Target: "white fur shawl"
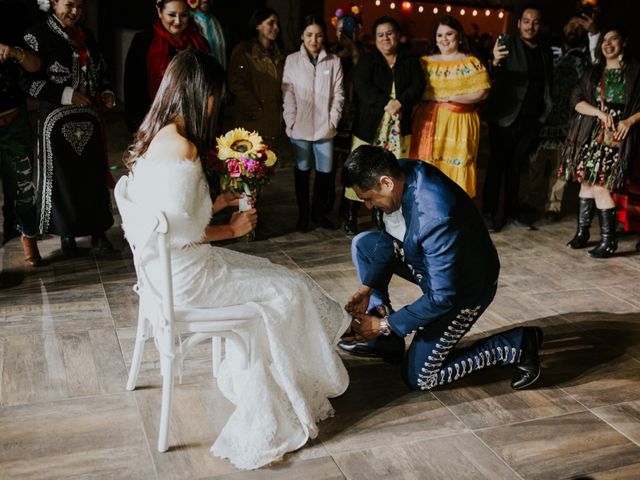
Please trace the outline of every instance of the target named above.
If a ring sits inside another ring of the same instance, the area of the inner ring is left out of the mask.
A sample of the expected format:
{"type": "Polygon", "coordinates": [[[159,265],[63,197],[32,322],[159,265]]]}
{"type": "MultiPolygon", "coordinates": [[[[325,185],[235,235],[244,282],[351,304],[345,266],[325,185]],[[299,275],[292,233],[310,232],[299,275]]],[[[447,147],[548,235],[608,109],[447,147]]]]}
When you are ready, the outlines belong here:
{"type": "MultiPolygon", "coordinates": [[[[151,209],[163,211],[168,218],[170,230],[171,245],[178,247],[201,241],[212,214],[212,204],[208,187],[199,161],[167,159],[152,159],[140,158],[136,162],[133,172],[129,174],[128,191],[128,196],[130,200],[139,205],[144,205],[151,209]]],[[[135,241],[136,237],[135,226],[128,225],[126,233],[127,237],[135,241]]]]}

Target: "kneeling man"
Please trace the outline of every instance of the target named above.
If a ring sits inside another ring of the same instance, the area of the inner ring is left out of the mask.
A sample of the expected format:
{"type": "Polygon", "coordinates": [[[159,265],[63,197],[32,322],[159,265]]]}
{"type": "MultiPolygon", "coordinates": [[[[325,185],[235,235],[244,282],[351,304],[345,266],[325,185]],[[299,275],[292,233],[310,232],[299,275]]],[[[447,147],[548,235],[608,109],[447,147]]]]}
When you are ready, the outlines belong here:
{"type": "Polygon", "coordinates": [[[515,365],[517,370],[510,385],[515,389],[527,388],[540,378],[538,351],[542,343],[542,331],[536,327],[520,327],[482,339],[467,349],[455,349],[456,344],[471,328],[495,296],[500,265],[497,253],[481,216],[472,201],[462,189],[432,165],[420,161],[404,160],[399,162],[392,153],[379,147],[361,146],[351,153],[343,168],[344,185],[353,189],[369,208],[376,207],[383,211],[384,230],[379,232],[363,232],[352,240],[352,256],[361,285],[344,307],[353,315],[352,329],[357,333],[355,339],[344,339],[339,344],[340,348],[354,355],[403,358],[403,377],[411,388],[425,390],[457,380],[471,373],[492,365],[515,365]],[[421,287],[422,295],[415,302],[396,311],[391,310],[387,285],[395,273],[421,287]],[[416,334],[405,356],[404,337],[412,333],[416,334]]]}

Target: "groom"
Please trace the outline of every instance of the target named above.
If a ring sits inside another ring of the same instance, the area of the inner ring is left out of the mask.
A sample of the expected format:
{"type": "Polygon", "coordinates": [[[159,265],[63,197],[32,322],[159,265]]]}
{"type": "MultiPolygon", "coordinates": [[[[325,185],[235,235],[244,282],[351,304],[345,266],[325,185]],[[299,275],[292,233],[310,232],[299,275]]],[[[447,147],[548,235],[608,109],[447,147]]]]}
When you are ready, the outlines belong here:
{"type": "Polygon", "coordinates": [[[536,327],[519,327],[481,340],[464,350],[454,348],[489,305],[495,296],[499,271],[498,256],[481,216],[472,201],[465,192],[436,168],[420,161],[404,160],[399,162],[392,153],[382,148],[366,145],[358,148],[348,157],[343,168],[344,186],[352,187],[368,208],[377,207],[383,211],[384,230],[380,232],[363,232],[352,240],[352,257],[361,285],[344,307],[353,315],[352,329],[357,333],[355,339],[344,339],[337,345],[352,355],[403,359],[403,378],[412,389],[427,390],[459,379],[471,373],[492,365],[516,365],[516,372],[511,383],[513,389],[522,389],[530,386],[540,378],[538,351],[542,343],[542,330],[536,327]],[[390,309],[388,285],[394,273],[421,287],[422,295],[412,303],[395,312],[390,309]],[[404,336],[415,334],[406,356],[404,336]]]}

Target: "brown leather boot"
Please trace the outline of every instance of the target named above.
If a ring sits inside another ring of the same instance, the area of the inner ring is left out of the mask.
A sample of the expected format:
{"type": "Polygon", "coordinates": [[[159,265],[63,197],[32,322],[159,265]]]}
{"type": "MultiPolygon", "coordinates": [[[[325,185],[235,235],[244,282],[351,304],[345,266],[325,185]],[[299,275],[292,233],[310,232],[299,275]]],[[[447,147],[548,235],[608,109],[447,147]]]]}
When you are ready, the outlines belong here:
{"type": "Polygon", "coordinates": [[[29,238],[22,234],[21,239],[25,259],[25,263],[33,267],[37,267],[42,265],[42,259],[39,252],[37,245],[37,240],[29,238]]]}

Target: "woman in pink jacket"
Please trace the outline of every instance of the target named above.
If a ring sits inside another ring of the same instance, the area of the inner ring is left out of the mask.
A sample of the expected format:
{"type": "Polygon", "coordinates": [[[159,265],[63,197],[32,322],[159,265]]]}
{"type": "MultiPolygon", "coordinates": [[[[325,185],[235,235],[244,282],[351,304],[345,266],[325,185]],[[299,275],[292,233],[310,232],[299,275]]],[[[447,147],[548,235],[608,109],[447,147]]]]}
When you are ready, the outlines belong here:
{"type": "Polygon", "coordinates": [[[309,214],[316,225],[326,228],[335,228],[327,216],[327,198],[332,186],[333,139],[336,134],[336,128],[341,117],[344,100],[342,71],[340,61],[336,56],[327,52],[323,46],[326,31],[323,19],[310,15],[303,20],[302,43],[299,51],[288,56],[285,63],[282,88],[283,92],[283,114],[287,133],[293,145],[296,164],[295,171],[295,188],[299,214],[295,229],[302,231],[309,231],[309,214]],[[309,185],[312,154],[315,160],[315,176],[313,198],[310,211],[309,185]]]}

